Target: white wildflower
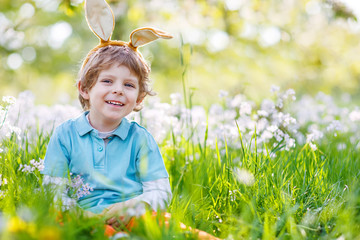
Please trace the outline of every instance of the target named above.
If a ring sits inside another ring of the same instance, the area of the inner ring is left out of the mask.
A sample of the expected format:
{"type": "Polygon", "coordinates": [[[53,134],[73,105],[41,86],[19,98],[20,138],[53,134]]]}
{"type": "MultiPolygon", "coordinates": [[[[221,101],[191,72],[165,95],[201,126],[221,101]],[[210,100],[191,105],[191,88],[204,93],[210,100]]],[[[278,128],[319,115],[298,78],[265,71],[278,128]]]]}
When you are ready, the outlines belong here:
{"type": "Polygon", "coordinates": [[[261,110],[263,110],[267,112],[269,114],[273,113],[273,112],[275,109],[275,105],[273,101],[266,99],[262,101],[261,106],[261,110]]]}
{"type": "Polygon", "coordinates": [[[269,113],[267,111],[263,110],[258,110],[257,113],[260,117],[268,117],[269,115],[269,113]]]}
{"type": "Polygon", "coordinates": [[[3,95],[2,100],[6,105],[14,105],[16,102],[16,98],[12,96],[4,96],[3,95]]]}
{"type": "Polygon", "coordinates": [[[51,184],[59,186],[65,185],[67,183],[67,179],[60,177],[53,177],[48,175],[44,175],[43,180],[43,184],[46,185],[51,184]]]}
{"type": "Polygon", "coordinates": [[[6,178],[2,178],[2,176],[0,173],[0,186],[8,184],[7,183],[7,179],[6,178]]]}
{"type": "Polygon", "coordinates": [[[248,171],[249,170],[236,168],[235,167],[234,172],[235,176],[239,182],[247,186],[251,186],[255,183],[255,179],[253,174],[248,171]]]}
{"type": "Polygon", "coordinates": [[[254,124],[254,129],[256,125],[257,132],[261,132],[265,130],[268,126],[269,123],[267,119],[263,118],[260,119],[256,121],[258,122],[254,124]]]}
{"type": "Polygon", "coordinates": [[[25,165],[21,164],[20,165],[19,170],[21,170],[23,172],[28,173],[32,173],[35,169],[36,168],[32,167],[29,165],[23,164],[25,165]]]}
{"type": "Polygon", "coordinates": [[[235,190],[233,191],[229,190],[230,199],[232,202],[236,200],[236,195],[235,190]]]}
{"type": "Polygon", "coordinates": [[[278,99],[277,105],[276,106],[281,109],[282,107],[283,109],[284,103],[283,105],[283,100],[282,99],[278,99]]]}
{"type": "Polygon", "coordinates": [[[272,85],[270,89],[271,94],[272,93],[275,93],[279,91],[280,89],[280,87],[275,85],[272,85]]]}
{"type": "Polygon", "coordinates": [[[173,93],[169,95],[171,96],[170,97],[172,105],[179,105],[181,103],[182,99],[182,95],[179,93],[173,93]]]}
{"type": "Polygon", "coordinates": [[[251,114],[252,109],[251,105],[247,102],[242,102],[240,105],[240,115],[247,115],[251,114]]]}
{"type": "Polygon", "coordinates": [[[337,145],[337,149],[339,150],[343,150],[347,148],[345,147],[347,147],[345,143],[340,143],[337,145]]]}
{"type": "Polygon", "coordinates": [[[20,136],[21,132],[21,129],[18,127],[13,126],[9,126],[10,132],[13,133],[14,133],[18,136],[20,136]]]}
{"type": "Polygon", "coordinates": [[[352,111],[349,115],[349,119],[353,122],[358,121],[360,121],[360,110],[356,110],[352,111]]]}
{"type": "Polygon", "coordinates": [[[228,92],[224,90],[220,90],[219,92],[219,96],[220,98],[224,98],[224,97],[228,96],[229,93],[228,92]]]}
{"type": "Polygon", "coordinates": [[[312,129],[311,132],[312,133],[307,134],[307,137],[306,142],[312,142],[320,139],[325,135],[322,132],[316,129],[312,129]]]}
{"type": "Polygon", "coordinates": [[[278,127],[276,125],[272,125],[268,127],[267,130],[273,133],[278,130],[278,127]]]}
{"type": "Polygon", "coordinates": [[[273,133],[267,130],[265,130],[261,135],[261,139],[265,140],[265,141],[272,138],[273,137],[273,133]]]}
{"type": "Polygon", "coordinates": [[[317,145],[315,143],[311,142],[309,142],[309,145],[312,150],[315,151],[317,150],[317,145]]]}
{"type": "Polygon", "coordinates": [[[343,235],[342,235],[335,240],[346,240],[345,236],[343,235]]]}
{"type": "Polygon", "coordinates": [[[278,142],[282,141],[285,136],[285,134],[282,130],[278,129],[274,132],[274,136],[277,142],[278,140],[278,142]]]}
{"type": "Polygon", "coordinates": [[[89,183],[84,183],[84,179],[79,175],[76,176],[71,178],[71,182],[69,187],[68,190],[72,191],[70,192],[74,191],[74,196],[78,199],[90,194],[90,191],[93,191],[93,189],[90,185],[89,183]]]}
{"type": "Polygon", "coordinates": [[[282,123],[284,127],[286,127],[291,124],[296,124],[296,119],[290,116],[290,114],[286,113],[288,114],[283,115],[282,123]]]}
{"type": "Polygon", "coordinates": [[[323,92],[318,92],[318,93],[315,97],[315,99],[324,103],[327,103],[328,104],[333,102],[333,98],[329,95],[328,95],[323,92]]]}
{"type": "Polygon", "coordinates": [[[327,131],[341,131],[343,128],[343,126],[340,121],[336,120],[334,120],[334,122],[333,120],[327,128],[327,131]]]}
{"type": "Polygon", "coordinates": [[[289,99],[295,101],[296,99],[295,95],[295,91],[293,89],[289,89],[284,93],[283,98],[285,99],[289,99]]]}
{"type": "Polygon", "coordinates": [[[44,165],[44,161],[43,159],[39,159],[39,161],[35,161],[34,159],[29,162],[34,166],[34,167],[40,171],[44,170],[45,166],[44,165]]]}
{"type": "Polygon", "coordinates": [[[295,145],[296,142],[295,139],[291,138],[288,138],[286,142],[286,148],[287,150],[291,148],[295,147],[296,143],[295,145]]]}
{"type": "Polygon", "coordinates": [[[239,94],[235,96],[234,97],[230,102],[229,105],[230,108],[238,108],[245,99],[246,99],[244,95],[239,94]]]}
{"type": "Polygon", "coordinates": [[[20,171],[28,173],[32,173],[36,170],[40,171],[44,170],[44,161],[43,159],[39,159],[39,161],[34,160],[36,159],[31,159],[33,160],[30,160],[30,165],[24,164],[20,164],[19,170],[22,170],[20,171]]]}

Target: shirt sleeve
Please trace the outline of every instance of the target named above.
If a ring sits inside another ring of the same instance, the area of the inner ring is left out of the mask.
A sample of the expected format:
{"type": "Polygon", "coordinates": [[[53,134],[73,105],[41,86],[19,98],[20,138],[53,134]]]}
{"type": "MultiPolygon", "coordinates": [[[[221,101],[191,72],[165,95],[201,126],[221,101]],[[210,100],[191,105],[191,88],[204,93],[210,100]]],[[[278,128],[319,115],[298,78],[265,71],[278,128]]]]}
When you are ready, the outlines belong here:
{"type": "Polygon", "coordinates": [[[136,161],[136,165],[139,175],[141,182],[145,182],[157,180],[163,178],[168,178],[169,176],[166,170],[163,159],[160,152],[159,148],[152,135],[145,130],[145,135],[141,137],[140,144],[140,149],[138,153],[136,161]]]}
{"type": "Polygon", "coordinates": [[[62,141],[61,133],[61,129],[60,127],[56,128],[51,138],[47,147],[47,149],[44,161],[45,169],[40,173],[56,177],[67,177],[68,171],[69,159],[69,154],[68,149],[65,145],[63,139],[62,141]]]}
{"type": "Polygon", "coordinates": [[[158,210],[165,210],[166,208],[169,204],[171,200],[172,196],[169,180],[168,178],[160,178],[162,179],[154,180],[155,181],[142,182],[143,190],[143,194],[140,195],[135,198],[136,200],[145,202],[149,204],[153,210],[157,211],[158,210]]]}

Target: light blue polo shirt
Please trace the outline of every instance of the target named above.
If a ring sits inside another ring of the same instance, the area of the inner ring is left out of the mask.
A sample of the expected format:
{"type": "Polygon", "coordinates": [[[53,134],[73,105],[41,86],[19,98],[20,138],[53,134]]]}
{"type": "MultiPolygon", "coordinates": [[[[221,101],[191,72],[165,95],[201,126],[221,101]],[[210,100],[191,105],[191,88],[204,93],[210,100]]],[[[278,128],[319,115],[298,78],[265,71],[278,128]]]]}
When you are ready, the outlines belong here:
{"type": "Polygon", "coordinates": [[[134,122],[130,122],[124,117],[121,123],[115,131],[106,146],[103,139],[99,138],[98,131],[89,124],[86,118],[87,111],[78,118],[69,120],[65,122],[56,128],[49,142],[45,158],[45,168],[41,173],[55,177],[63,177],[67,178],[69,173],[76,175],[81,175],[85,183],[89,183],[93,190],[90,194],[79,199],[78,204],[83,208],[95,213],[99,213],[108,206],[117,202],[126,201],[143,193],[141,182],[153,181],[162,178],[167,178],[168,176],[160,151],[154,139],[146,129],[134,122]]]}

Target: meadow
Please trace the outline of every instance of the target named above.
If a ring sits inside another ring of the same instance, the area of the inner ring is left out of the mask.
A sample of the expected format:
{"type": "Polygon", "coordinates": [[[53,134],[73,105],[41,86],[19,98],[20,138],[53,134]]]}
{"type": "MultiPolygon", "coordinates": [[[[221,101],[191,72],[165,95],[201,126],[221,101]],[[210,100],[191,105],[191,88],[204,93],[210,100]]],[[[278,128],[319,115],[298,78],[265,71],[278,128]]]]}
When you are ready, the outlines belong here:
{"type": "MultiPolygon", "coordinates": [[[[206,110],[200,106],[192,106],[190,95],[186,90],[183,95],[177,93],[171,95],[172,103],[162,103],[156,97],[150,98],[142,112],[132,114],[129,118],[145,126],[154,136],[159,145],[169,173],[173,196],[168,212],[172,215],[168,227],[162,224],[161,213],[155,218],[149,213],[139,220],[137,225],[126,238],[133,239],[198,239],[190,229],[180,230],[180,222],[224,239],[360,239],[360,184],[358,180],[360,172],[360,108],[351,104],[351,99],[344,97],[344,108],[334,102],[331,96],[320,93],[315,97],[306,96],[296,99],[294,90],[290,89],[283,91],[273,85],[271,99],[264,99],[259,106],[242,95],[229,96],[227,92],[220,90],[218,102],[206,110]]],[[[3,96],[0,111],[0,239],[105,239],[103,219],[86,217],[78,207],[64,208],[61,198],[55,197],[56,189],[50,185],[44,185],[41,173],[46,147],[53,129],[64,120],[79,115],[81,111],[80,107],[69,105],[56,105],[49,107],[34,104],[34,97],[31,92],[23,92],[17,97],[3,96]]],[[[77,190],[83,191],[84,184],[77,190]]]]}

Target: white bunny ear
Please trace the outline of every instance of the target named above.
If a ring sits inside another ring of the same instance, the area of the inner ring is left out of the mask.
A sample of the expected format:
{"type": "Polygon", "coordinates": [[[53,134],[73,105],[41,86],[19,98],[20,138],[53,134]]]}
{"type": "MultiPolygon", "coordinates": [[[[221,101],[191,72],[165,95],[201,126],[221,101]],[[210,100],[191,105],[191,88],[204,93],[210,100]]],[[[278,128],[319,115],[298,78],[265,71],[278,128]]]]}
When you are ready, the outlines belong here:
{"type": "Polygon", "coordinates": [[[161,30],[150,28],[141,28],[134,30],[130,35],[130,43],[133,47],[138,48],[136,47],[142,46],[146,44],[156,40],[160,38],[167,39],[171,39],[172,37],[171,35],[161,30]]]}
{"type": "Polygon", "coordinates": [[[109,41],[113,31],[115,22],[113,13],[110,7],[105,0],[85,0],[85,13],[88,24],[90,28],[94,33],[97,36],[103,41],[109,41]]]}

